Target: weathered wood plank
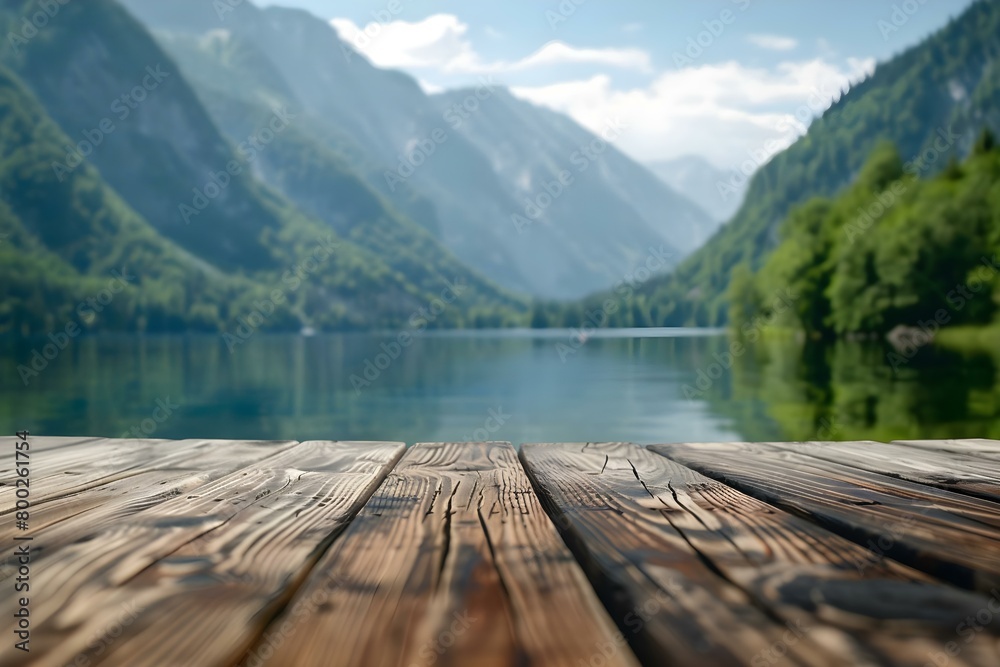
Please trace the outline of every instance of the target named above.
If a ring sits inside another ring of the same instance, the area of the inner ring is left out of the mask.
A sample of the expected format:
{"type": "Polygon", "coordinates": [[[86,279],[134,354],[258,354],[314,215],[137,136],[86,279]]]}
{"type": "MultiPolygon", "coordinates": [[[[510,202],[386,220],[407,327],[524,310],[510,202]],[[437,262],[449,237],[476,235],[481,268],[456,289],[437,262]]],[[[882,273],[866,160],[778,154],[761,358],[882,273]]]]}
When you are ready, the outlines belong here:
{"type": "MultiPolygon", "coordinates": [[[[46,502],[36,501],[32,495],[31,533],[36,539],[35,559],[41,559],[65,545],[90,535],[129,515],[143,510],[282,451],[295,444],[291,441],[192,440],[164,442],[161,456],[153,449],[143,468],[133,469],[133,474],[98,486],[84,485],[84,489],[55,497],[46,502]]],[[[55,476],[67,472],[74,461],[54,454],[41,457],[48,472],[55,476]]],[[[12,522],[1,522],[0,527],[0,543],[5,543],[18,533],[12,522]]]]}
{"type": "MultiPolygon", "coordinates": [[[[890,562],[873,561],[865,549],[632,444],[591,444],[525,445],[521,452],[527,469],[567,537],[624,627],[653,599],[657,613],[644,617],[633,637],[639,655],[649,664],[760,665],[787,659],[787,664],[924,664],[927,655],[948,639],[965,614],[980,609],[986,600],[942,585],[929,585],[927,576],[890,562]]],[[[992,646],[964,655],[969,664],[991,665],[1000,657],[992,646]]]]}
{"type": "Polygon", "coordinates": [[[988,592],[1000,585],[1000,510],[997,504],[762,445],[741,443],[653,445],[652,450],[769,503],[812,520],[828,529],[863,545],[876,553],[890,557],[964,588],[988,592]]]}
{"type": "Polygon", "coordinates": [[[105,439],[100,437],[74,436],[37,436],[29,434],[28,439],[32,451],[44,451],[81,445],[105,439]]]}
{"type": "MultiPolygon", "coordinates": [[[[130,469],[127,475],[110,474],[112,481],[94,487],[95,479],[109,476],[107,468],[99,468],[94,474],[86,475],[87,466],[104,450],[83,449],[83,458],[65,448],[86,444],[107,447],[108,439],[30,438],[31,453],[36,453],[36,442],[59,444],[32,459],[31,533],[35,538],[31,556],[36,563],[65,545],[88,536],[119,519],[180,494],[290,446],[292,441],[236,441],[216,440],[148,441],[141,444],[147,458],[145,465],[151,468],[163,465],[163,470],[130,469]],[[162,441],[166,458],[157,458],[156,445],[162,441]],[[83,470],[73,468],[82,462],[83,470]]],[[[5,579],[15,570],[17,554],[9,550],[0,564],[0,581],[5,579]]],[[[6,543],[19,533],[13,521],[2,521],[0,525],[0,542],[6,543]]]]}
{"type": "MultiPolygon", "coordinates": [[[[148,439],[97,439],[62,447],[42,450],[30,458],[31,474],[31,501],[34,508],[50,501],[67,497],[118,480],[124,479],[152,469],[185,469],[192,457],[203,455],[206,450],[218,447],[223,458],[229,455],[225,448],[238,441],[241,450],[253,449],[261,451],[261,457],[290,445],[291,441],[164,440],[148,439]]],[[[8,484],[0,486],[0,517],[14,510],[14,487],[8,484]]],[[[12,470],[0,470],[0,474],[13,480],[12,470]]],[[[13,468],[14,462],[11,456],[6,463],[13,468]]]]}
{"type": "Polygon", "coordinates": [[[280,646],[271,638],[258,645],[249,655],[272,667],[454,665],[483,667],[525,665],[576,667],[601,658],[600,646],[612,646],[603,664],[617,667],[636,664],[627,646],[617,643],[614,627],[537,500],[511,446],[506,443],[420,444],[410,451],[317,566],[305,586],[269,630],[280,633],[280,646]]]}
{"type": "Polygon", "coordinates": [[[1000,461],[938,450],[909,447],[902,444],[887,444],[869,441],[864,442],[772,443],[769,446],[868,471],[977,497],[1000,503],[1000,461]]]}
{"type": "MultiPolygon", "coordinates": [[[[66,546],[45,560],[34,589],[32,665],[63,666],[83,657],[90,664],[125,665],[234,665],[282,605],[306,572],[397,461],[405,447],[400,443],[347,443],[309,442],[298,444],[271,457],[104,527],[86,540],[66,546]]],[[[15,658],[7,645],[0,647],[0,664],[15,658]]]]}
{"type": "Polygon", "coordinates": [[[995,460],[1000,460],[1000,441],[984,439],[948,439],[944,440],[906,440],[894,441],[894,444],[954,454],[968,455],[995,460]]]}
{"type": "MultiPolygon", "coordinates": [[[[31,470],[31,500],[33,506],[96,486],[133,475],[146,468],[153,459],[167,455],[164,449],[174,443],[166,440],[108,439],[99,439],[67,446],[36,451],[29,450],[29,466],[31,470]]],[[[10,513],[13,509],[14,488],[11,482],[0,483],[0,516],[10,513]]],[[[7,457],[0,465],[0,477],[13,481],[14,457],[7,457]]]]}

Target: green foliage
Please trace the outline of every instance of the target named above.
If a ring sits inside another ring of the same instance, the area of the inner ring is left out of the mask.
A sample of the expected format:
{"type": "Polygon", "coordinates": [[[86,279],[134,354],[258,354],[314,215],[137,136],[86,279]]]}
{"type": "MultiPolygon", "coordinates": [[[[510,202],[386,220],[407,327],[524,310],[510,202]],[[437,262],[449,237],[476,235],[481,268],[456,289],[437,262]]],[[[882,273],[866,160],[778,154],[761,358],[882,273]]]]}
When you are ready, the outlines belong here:
{"type": "Polygon", "coordinates": [[[992,151],[996,148],[996,139],[993,133],[988,128],[984,128],[976,142],[973,152],[977,155],[988,153],[992,151]]]}
{"type": "Polygon", "coordinates": [[[0,67],[0,193],[0,279],[4,289],[0,309],[0,331],[41,332],[59,329],[72,320],[84,329],[165,330],[193,329],[210,330],[219,328],[230,312],[225,304],[239,305],[242,298],[250,300],[255,293],[249,281],[214,274],[197,265],[188,255],[163,239],[103,183],[95,169],[85,164],[61,180],[50,165],[66,140],[38,104],[9,71],[0,67]],[[113,278],[113,270],[131,277],[126,288],[100,310],[80,306],[106,289],[113,278]]]}
{"type": "MultiPolygon", "coordinates": [[[[899,325],[933,330],[944,324],[987,324],[995,318],[1000,294],[1000,267],[995,264],[1000,243],[1000,150],[984,146],[964,163],[930,180],[919,180],[915,170],[903,174],[896,151],[882,145],[863,168],[857,182],[834,200],[817,199],[794,211],[785,225],[783,239],[747,288],[762,294],[785,288],[797,296],[794,325],[810,333],[829,336],[860,332],[887,332],[899,325]]],[[[734,309],[735,324],[748,320],[756,313],[734,309]]]]}

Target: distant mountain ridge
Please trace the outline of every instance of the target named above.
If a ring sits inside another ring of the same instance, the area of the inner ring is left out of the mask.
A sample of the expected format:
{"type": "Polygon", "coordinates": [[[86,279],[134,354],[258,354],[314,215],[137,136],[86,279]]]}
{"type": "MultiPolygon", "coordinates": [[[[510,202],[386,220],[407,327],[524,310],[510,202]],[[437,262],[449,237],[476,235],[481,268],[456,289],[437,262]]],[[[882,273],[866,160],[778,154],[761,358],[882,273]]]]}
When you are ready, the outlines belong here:
{"type": "Polygon", "coordinates": [[[706,215],[692,203],[662,187],[653,175],[620,152],[613,143],[627,128],[618,121],[609,120],[604,131],[597,137],[565,116],[520,100],[501,87],[489,92],[489,99],[478,103],[484,88],[451,91],[431,96],[444,118],[451,119],[454,129],[489,159],[511,199],[519,206],[508,213],[507,230],[512,242],[527,246],[512,254],[522,273],[550,273],[549,283],[562,287],[557,294],[573,294],[577,266],[588,266],[604,285],[615,283],[646,259],[651,249],[663,246],[673,263],[699,246],[712,231],[706,215]],[[652,233],[662,221],[662,211],[670,211],[672,223],[665,241],[662,233],[652,233]],[[477,110],[460,116],[454,110],[472,106],[477,110]]]}
{"type": "MultiPolygon", "coordinates": [[[[967,157],[984,128],[1000,136],[1000,0],[978,0],[936,33],[892,59],[879,64],[871,76],[853,86],[810,125],[806,134],[754,172],[740,210],[704,245],[666,276],[658,276],[637,287],[630,306],[605,317],[589,318],[588,326],[719,326],[728,323],[730,288],[744,291],[750,277],[759,272],[782,240],[782,228],[799,208],[808,208],[814,198],[830,198],[854,184],[869,158],[881,144],[892,144],[906,166],[925,180],[947,169],[953,160],[967,157]]],[[[566,323],[576,326],[590,313],[601,312],[602,303],[617,296],[614,291],[604,291],[572,305],[547,305],[533,313],[533,319],[557,326],[566,323]]],[[[919,243],[907,252],[922,252],[919,243]]]]}
{"type": "Polygon", "coordinates": [[[737,212],[742,202],[749,177],[742,177],[735,182],[743,185],[735,185],[733,175],[716,167],[700,156],[688,155],[670,160],[647,163],[647,167],[673,189],[683,193],[709,215],[719,225],[710,229],[708,236],[737,212]]]}
{"type": "MultiPolygon", "coordinates": [[[[304,11],[239,4],[221,16],[211,0],[92,0],[64,4],[42,33],[0,56],[0,147],[0,253],[8,292],[0,303],[0,330],[48,331],[121,265],[145,267],[106,311],[86,326],[142,330],[225,329],[248,312],[325,238],[339,249],[267,320],[266,327],[347,329],[400,326],[455,280],[470,287],[434,326],[506,326],[529,322],[579,325],[601,308],[614,286],[651,256],[682,260],[673,273],[628,286],[628,305],[603,318],[610,325],[718,325],[726,322],[732,276],[757,273],[778,245],[786,219],[815,196],[832,197],[857,181],[867,158],[883,140],[896,145],[904,162],[920,160],[922,176],[933,176],[968,154],[983,127],[1000,131],[1000,0],[979,0],[927,40],[883,64],[834,103],[794,145],[775,156],[753,176],[738,212],[695,251],[719,223],[663,181],[707,183],[694,163],[662,165],[660,179],[596,135],[564,116],[519,99],[499,85],[428,95],[405,73],[378,69],[347,47],[328,24],[304,11]],[[453,111],[472,98],[477,102],[467,117],[453,111]],[[560,306],[547,302],[593,293],[588,298],[560,306]],[[534,305],[517,291],[545,300],[534,305]]],[[[16,28],[35,4],[26,0],[0,0],[0,30],[16,28]]]]}
{"type": "MultiPolygon", "coordinates": [[[[411,77],[400,72],[378,69],[340,40],[330,25],[302,10],[279,8],[260,9],[246,1],[219,20],[206,0],[179,0],[168,5],[150,0],[125,0],[124,4],[157,33],[204,98],[216,95],[226,86],[219,65],[227,49],[209,45],[207,40],[225,38],[233,51],[246,51],[245,62],[268,62],[252,85],[293,97],[308,118],[310,136],[350,163],[367,184],[431,233],[458,257],[504,287],[548,298],[574,298],[607,287],[635,268],[653,246],[678,259],[694,250],[713,225],[703,211],[612,146],[606,149],[589,173],[581,173],[539,217],[530,234],[521,234],[514,220],[525,213],[526,202],[550,196],[544,189],[563,171],[575,169],[569,162],[574,152],[596,140],[593,134],[558,114],[516,99],[501,87],[487,84],[475,112],[457,126],[447,109],[476,91],[456,91],[428,97],[411,77]]],[[[228,124],[217,104],[208,104],[222,127],[228,124]]]]}

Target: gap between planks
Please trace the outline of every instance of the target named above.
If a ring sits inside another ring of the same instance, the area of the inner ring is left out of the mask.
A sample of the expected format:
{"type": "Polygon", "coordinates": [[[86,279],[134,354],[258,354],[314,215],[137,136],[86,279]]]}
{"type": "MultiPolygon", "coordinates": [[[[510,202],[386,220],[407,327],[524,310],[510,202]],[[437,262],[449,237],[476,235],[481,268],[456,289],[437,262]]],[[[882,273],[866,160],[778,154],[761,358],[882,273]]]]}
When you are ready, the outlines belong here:
{"type": "MultiPolygon", "coordinates": [[[[353,443],[305,442],[287,447],[268,457],[147,508],[99,526],[84,539],[71,542],[47,557],[34,588],[32,665],[59,667],[85,658],[88,664],[117,665],[233,665],[259,636],[267,622],[284,604],[294,587],[403,454],[403,443],[353,443]],[[123,628],[106,646],[94,640],[106,636],[109,628],[123,628]]],[[[0,647],[0,662],[17,664],[18,655],[8,646],[0,647]]]]}
{"type": "Polygon", "coordinates": [[[575,667],[597,660],[612,667],[633,667],[638,664],[537,499],[510,443],[470,443],[462,444],[419,444],[411,448],[350,525],[322,558],[284,613],[273,622],[268,631],[285,631],[280,647],[265,639],[249,655],[270,657],[262,662],[270,667],[444,665],[487,667],[538,666],[575,667]]]}

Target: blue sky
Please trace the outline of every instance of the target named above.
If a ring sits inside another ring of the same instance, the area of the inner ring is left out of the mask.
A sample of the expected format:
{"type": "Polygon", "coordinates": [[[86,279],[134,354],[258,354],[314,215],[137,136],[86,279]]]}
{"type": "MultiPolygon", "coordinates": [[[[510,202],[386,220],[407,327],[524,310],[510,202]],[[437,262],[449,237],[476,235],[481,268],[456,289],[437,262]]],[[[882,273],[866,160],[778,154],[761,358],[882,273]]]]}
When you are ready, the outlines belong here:
{"type": "Polygon", "coordinates": [[[474,85],[488,78],[511,87],[518,96],[569,114],[584,125],[596,130],[615,117],[626,125],[619,147],[641,161],[669,159],[687,154],[701,155],[722,169],[734,169],[749,156],[764,157],[787,145],[842,87],[871,71],[874,65],[916,43],[965,9],[972,0],[705,0],[441,0],[432,3],[413,0],[264,0],[260,3],[304,8],[329,21],[343,38],[378,66],[402,69],[414,75],[428,91],[474,85]]]}

